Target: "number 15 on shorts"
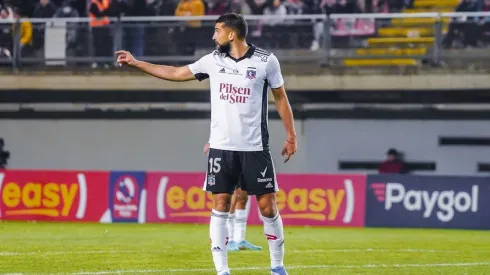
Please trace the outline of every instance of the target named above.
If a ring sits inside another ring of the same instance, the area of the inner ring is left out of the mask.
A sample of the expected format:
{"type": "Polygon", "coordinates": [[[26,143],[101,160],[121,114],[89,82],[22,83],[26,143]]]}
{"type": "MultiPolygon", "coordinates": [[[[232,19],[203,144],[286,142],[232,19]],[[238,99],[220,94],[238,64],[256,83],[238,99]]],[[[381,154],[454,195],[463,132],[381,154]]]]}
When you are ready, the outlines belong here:
{"type": "Polygon", "coordinates": [[[209,174],[216,174],[220,172],[221,170],[221,166],[220,161],[221,163],[221,158],[209,158],[209,174]]]}

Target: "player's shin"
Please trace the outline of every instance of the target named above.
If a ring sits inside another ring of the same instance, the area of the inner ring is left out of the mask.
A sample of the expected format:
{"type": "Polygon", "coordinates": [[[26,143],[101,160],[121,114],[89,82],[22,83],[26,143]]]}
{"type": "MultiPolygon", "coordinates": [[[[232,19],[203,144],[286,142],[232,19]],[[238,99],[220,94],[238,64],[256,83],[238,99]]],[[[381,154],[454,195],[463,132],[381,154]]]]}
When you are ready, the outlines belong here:
{"type": "Polygon", "coordinates": [[[223,212],[212,210],[211,218],[210,223],[210,231],[211,247],[212,255],[216,270],[218,274],[222,274],[225,272],[229,272],[227,257],[228,234],[227,225],[227,221],[229,216],[229,212],[223,212]]]}
{"type": "Polygon", "coordinates": [[[235,213],[231,214],[230,212],[229,217],[227,220],[227,227],[229,240],[232,241],[234,239],[234,235],[235,227],[234,228],[235,222],[235,213]]]}
{"type": "Polygon", "coordinates": [[[277,211],[275,216],[271,218],[263,216],[264,228],[264,232],[268,242],[270,253],[271,267],[272,269],[283,266],[284,252],[284,240],[283,223],[280,215],[278,211],[277,211]]]}
{"type": "Polygon", "coordinates": [[[236,209],[235,212],[235,217],[234,234],[234,238],[233,240],[237,243],[239,243],[245,240],[246,227],[247,219],[247,210],[245,209],[236,209]]]}

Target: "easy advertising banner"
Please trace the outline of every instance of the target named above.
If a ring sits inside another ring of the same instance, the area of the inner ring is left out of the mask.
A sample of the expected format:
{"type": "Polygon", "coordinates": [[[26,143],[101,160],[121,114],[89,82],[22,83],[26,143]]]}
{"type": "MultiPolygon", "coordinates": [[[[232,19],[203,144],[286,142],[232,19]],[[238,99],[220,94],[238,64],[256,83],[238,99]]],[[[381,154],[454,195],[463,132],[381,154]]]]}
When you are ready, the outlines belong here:
{"type": "Polygon", "coordinates": [[[11,170],[0,171],[0,220],[28,220],[51,221],[87,221],[98,222],[107,208],[108,192],[107,184],[109,176],[108,172],[62,171],[11,170]]]}
{"type": "MultiPolygon", "coordinates": [[[[280,189],[277,195],[277,201],[284,225],[341,226],[360,227],[364,225],[365,187],[365,176],[359,175],[277,175],[280,189]]],[[[148,200],[146,222],[198,223],[208,223],[212,206],[211,194],[204,192],[202,188],[205,178],[204,173],[147,173],[148,200]]],[[[253,199],[248,224],[262,224],[255,199],[253,199]]]]}
{"type": "MultiPolygon", "coordinates": [[[[360,227],[364,226],[365,206],[365,183],[366,177],[361,175],[296,175],[285,174],[277,176],[280,191],[277,194],[277,205],[282,217],[284,225],[301,226],[324,226],[347,227],[360,227]]],[[[256,224],[262,224],[257,207],[252,207],[249,218],[249,223],[256,224]]]]}
{"type": "Polygon", "coordinates": [[[188,223],[209,223],[210,215],[212,207],[212,201],[211,194],[204,192],[202,189],[205,179],[205,173],[174,173],[148,172],[146,176],[147,178],[147,187],[148,193],[146,214],[146,222],[153,222],[188,223]]]}
{"type": "Polygon", "coordinates": [[[483,229],[490,229],[490,182],[490,178],[478,177],[423,176],[393,175],[375,175],[368,176],[367,193],[366,227],[405,227],[438,228],[483,229]]]}

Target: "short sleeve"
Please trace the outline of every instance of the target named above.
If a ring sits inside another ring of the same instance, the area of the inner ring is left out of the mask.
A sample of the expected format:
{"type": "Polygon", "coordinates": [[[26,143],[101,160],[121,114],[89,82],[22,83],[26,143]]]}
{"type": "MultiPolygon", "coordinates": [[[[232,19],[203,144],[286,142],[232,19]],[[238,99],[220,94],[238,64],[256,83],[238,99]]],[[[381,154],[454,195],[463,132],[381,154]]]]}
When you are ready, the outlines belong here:
{"type": "Polygon", "coordinates": [[[271,54],[269,58],[268,62],[266,66],[266,78],[271,88],[278,88],[284,85],[284,81],[281,70],[279,62],[275,55],[271,54]]]}
{"type": "Polygon", "coordinates": [[[207,72],[207,64],[208,56],[210,55],[206,55],[195,62],[191,64],[187,65],[192,73],[193,73],[197,80],[201,81],[206,79],[209,78],[209,74],[207,72]]]}

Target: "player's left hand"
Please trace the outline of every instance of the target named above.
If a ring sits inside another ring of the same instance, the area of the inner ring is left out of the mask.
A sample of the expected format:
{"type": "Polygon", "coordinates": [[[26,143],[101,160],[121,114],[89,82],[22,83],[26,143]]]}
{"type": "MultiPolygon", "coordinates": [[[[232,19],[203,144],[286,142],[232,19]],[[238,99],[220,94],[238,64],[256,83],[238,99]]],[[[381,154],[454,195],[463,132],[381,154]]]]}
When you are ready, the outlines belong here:
{"type": "Polygon", "coordinates": [[[203,153],[204,155],[208,155],[210,147],[210,144],[208,143],[206,143],[203,149],[203,153]]]}
{"type": "Polygon", "coordinates": [[[284,161],[284,163],[288,162],[291,157],[297,150],[297,142],[294,138],[294,140],[287,139],[282,150],[281,154],[282,156],[286,156],[286,158],[284,161]]]}

